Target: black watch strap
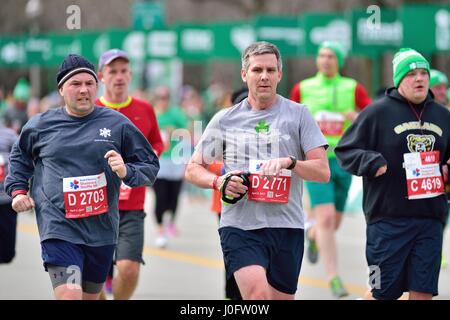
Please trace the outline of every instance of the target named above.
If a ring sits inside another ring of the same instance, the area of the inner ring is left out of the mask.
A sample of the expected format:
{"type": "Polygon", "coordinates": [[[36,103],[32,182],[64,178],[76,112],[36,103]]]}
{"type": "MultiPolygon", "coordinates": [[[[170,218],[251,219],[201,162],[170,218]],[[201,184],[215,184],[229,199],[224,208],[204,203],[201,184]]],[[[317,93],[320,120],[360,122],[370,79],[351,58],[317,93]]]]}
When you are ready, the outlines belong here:
{"type": "Polygon", "coordinates": [[[290,158],[292,162],[291,165],[290,165],[285,169],[291,170],[295,168],[297,160],[295,157],[291,156],[288,157],[290,158]]]}

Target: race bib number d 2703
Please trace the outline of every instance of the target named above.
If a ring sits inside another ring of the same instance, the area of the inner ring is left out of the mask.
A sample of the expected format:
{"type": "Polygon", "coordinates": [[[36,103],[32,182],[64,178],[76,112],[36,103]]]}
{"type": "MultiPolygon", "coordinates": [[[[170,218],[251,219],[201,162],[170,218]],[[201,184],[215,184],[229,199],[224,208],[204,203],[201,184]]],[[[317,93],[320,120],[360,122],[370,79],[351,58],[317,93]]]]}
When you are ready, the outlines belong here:
{"type": "Polygon", "coordinates": [[[289,202],[289,196],[291,177],[291,171],[289,170],[283,169],[278,177],[268,178],[260,175],[260,168],[263,163],[268,162],[265,160],[250,160],[249,170],[250,174],[249,181],[250,179],[250,187],[248,191],[248,200],[263,202],[284,204],[289,202]]]}
{"type": "Polygon", "coordinates": [[[106,178],[104,173],[97,175],[76,177],[64,178],[63,181],[64,201],[65,205],[66,217],[71,219],[76,218],[82,218],[102,214],[108,211],[107,186],[106,178]]]}

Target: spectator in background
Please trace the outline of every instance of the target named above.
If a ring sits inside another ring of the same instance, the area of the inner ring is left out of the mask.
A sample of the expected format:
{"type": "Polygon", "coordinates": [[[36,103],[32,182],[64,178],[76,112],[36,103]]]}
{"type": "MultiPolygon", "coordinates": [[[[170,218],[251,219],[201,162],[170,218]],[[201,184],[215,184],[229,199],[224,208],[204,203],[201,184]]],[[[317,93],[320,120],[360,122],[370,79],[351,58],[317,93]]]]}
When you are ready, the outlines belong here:
{"type": "Polygon", "coordinates": [[[306,225],[307,253],[308,260],[312,263],[316,263],[318,259],[318,249],[320,249],[323,264],[328,277],[331,292],[337,299],[349,295],[338,274],[337,248],[335,234],[341,222],[352,179],[352,175],[344,171],[337,163],[334,149],[345,131],[356,118],[359,112],[371,102],[365,88],[355,80],[347,77],[341,76],[340,71],[344,65],[346,54],[345,50],[339,42],[324,41],[319,47],[316,60],[316,64],[318,71],[315,76],[301,81],[294,86],[291,93],[292,100],[306,105],[315,118],[327,140],[329,147],[327,154],[332,177],[327,184],[310,181],[305,182],[310,197],[311,209],[308,216],[309,220],[306,225]]]}
{"type": "Polygon", "coordinates": [[[15,255],[16,232],[17,214],[12,208],[12,198],[7,195],[4,190],[4,183],[7,173],[9,158],[9,154],[11,151],[13,145],[17,138],[17,134],[14,130],[4,127],[0,122],[0,263],[7,263],[11,262],[15,255]]]}
{"type": "MultiPolygon", "coordinates": [[[[225,271],[225,298],[232,300],[243,300],[241,295],[235,279],[234,275],[229,278],[228,279],[225,271]]],[[[218,189],[213,189],[211,207],[211,211],[217,214],[220,222],[220,218],[222,209],[221,197],[221,193],[218,189]]],[[[231,100],[229,104],[232,106],[239,103],[243,100],[248,97],[248,89],[245,87],[240,89],[233,92],[230,97],[231,100]]],[[[209,171],[219,176],[225,175],[225,171],[223,167],[223,162],[219,161],[215,161],[207,167],[209,171]]]]}
{"type": "Polygon", "coordinates": [[[15,132],[19,134],[21,132],[22,128],[28,120],[27,109],[27,104],[30,97],[30,88],[27,81],[21,77],[18,81],[14,89],[13,94],[13,99],[12,104],[7,107],[4,117],[4,121],[6,126],[12,128],[15,132]]]}
{"type": "Polygon", "coordinates": [[[42,98],[40,104],[41,104],[40,108],[41,112],[45,112],[49,110],[50,109],[58,108],[63,102],[61,98],[61,97],[57,91],[53,91],[48,94],[42,98]]]}
{"type": "Polygon", "coordinates": [[[224,96],[225,96],[226,91],[224,87],[221,83],[214,82],[203,92],[202,96],[204,103],[203,114],[203,118],[207,124],[210,120],[217,111],[217,106],[221,104],[224,96]]]}
{"type": "Polygon", "coordinates": [[[166,247],[169,236],[174,236],[178,234],[175,224],[175,220],[179,197],[184,177],[185,165],[190,155],[191,145],[187,129],[188,127],[188,120],[186,114],[180,107],[171,104],[171,97],[169,87],[158,87],[155,91],[154,104],[156,112],[157,121],[159,126],[164,144],[164,151],[161,156],[160,161],[160,170],[154,185],[154,189],[156,198],[155,214],[157,225],[157,236],[155,245],[160,248],[166,247]],[[170,212],[170,221],[165,227],[163,218],[165,212],[170,212]],[[178,129],[186,129],[185,132],[177,132],[178,129]],[[187,144],[185,149],[181,144],[187,144]],[[183,156],[183,151],[188,153],[183,156]],[[182,140],[177,142],[180,138],[182,140]]]}
{"type": "Polygon", "coordinates": [[[28,119],[41,112],[41,103],[39,99],[37,98],[33,97],[29,99],[27,106],[27,115],[28,119]]]}
{"type": "Polygon", "coordinates": [[[450,107],[450,88],[448,88],[447,93],[447,99],[449,102],[448,106],[450,107]]]}
{"type": "MultiPolygon", "coordinates": [[[[191,151],[198,142],[199,136],[195,130],[203,132],[207,123],[203,117],[204,103],[203,98],[195,88],[189,85],[184,85],[181,90],[181,97],[180,104],[182,109],[186,115],[188,120],[188,128],[191,139],[191,151]]],[[[190,201],[204,201],[208,196],[205,191],[192,184],[185,184],[185,189],[190,201]]]]}
{"type": "Polygon", "coordinates": [[[431,68],[430,73],[430,77],[429,86],[434,95],[434,99],[436,102],[445,106],[448,106],[447,90],[448,84],[448,80],[447,76],[443,73],[437,70],[431,68]]]}
{"type": "Polygon", "coordinates": [[[0,87],[0,121],[1,123],[3,118],[7,107],[7,102],[6,104],[5,96],[3,88],[0,87]]]}
{"type": "MultiPolygon", "coordinates": [[[[189,127],[192,132],[193,130],[194,122],[203,120],[202,116],[204,104],[203,100],[201,96],[196,89],[191,86],[187,85],[182,88],[181,99],[181,106],[188,118],[189,122],[189,127]]],[[[195,141],[192,142],[195,143],[195,141]]]]}
{"type": "MultiPolygon", "coordinates": [[[[132,78],[130,60],[126,52],[118,49],[112,49],[103,53],[99,60],[98,76],[105,86],[105,94],[96,100],[96,104],[116,111],[127,117],[139,130],[150,144],[156,154],[160,155],[163,149],[163,145],[153,108],[147,101],[140,100],[129,94],[129,85],[132,78]]],[[[139,186],[131,188],[122,183],[118,203],[120,217],[119,236],[115,254],[115,261],[118,272],[112,281],[112,290],[115,300],[128,300],[132,295],[137,285],[140,271],[140,264],[144,262],[142,255],[144,244],[144,221],[146,214],[144,210],[146,186],[139,186]]]]}

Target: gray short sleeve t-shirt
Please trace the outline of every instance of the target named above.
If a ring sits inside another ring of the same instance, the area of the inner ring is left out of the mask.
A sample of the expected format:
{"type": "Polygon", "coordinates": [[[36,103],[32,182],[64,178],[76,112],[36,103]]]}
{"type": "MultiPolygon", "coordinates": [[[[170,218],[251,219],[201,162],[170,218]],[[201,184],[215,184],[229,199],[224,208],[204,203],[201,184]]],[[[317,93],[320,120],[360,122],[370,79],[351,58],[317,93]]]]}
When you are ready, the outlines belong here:
{"type": "MultiPolygon", "coordinates": [[[[294,155],[298,160],[305,160],[305,154],[309,151],[318,147],[327,146],[327,142],[306,106],[294,102],[278,95],[276,103],[270,108],[265,110],[253,110],[246,99],[232,107],[218,112],[209,123],[196,147],[196,151],[201,153],[205,162],[210,163],[214,160],[224,160],[225,173],[234,170],[249,171],[249,160],[266,160],[294,155]]],[[[269,227],[304,228],[304,214],[302,205],[303,179],[292,173],[288,204],[280,204],[250,201],[245,197],[234,205],[223,204],[220,227],[232,226],[245,230],[249,230],[269,227]]]]}

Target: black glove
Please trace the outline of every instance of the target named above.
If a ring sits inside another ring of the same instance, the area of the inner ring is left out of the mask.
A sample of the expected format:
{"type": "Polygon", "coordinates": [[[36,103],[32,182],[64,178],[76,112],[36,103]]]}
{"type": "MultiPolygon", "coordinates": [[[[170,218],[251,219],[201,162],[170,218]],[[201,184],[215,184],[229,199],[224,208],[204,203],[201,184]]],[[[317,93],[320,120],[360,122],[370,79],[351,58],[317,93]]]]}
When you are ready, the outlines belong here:
{"type": "Polygon", "coordinates": [[[243,198],[247,192],[243,193],[240,193],[240,196],[236,198],[232,198],[232,197],[225,194],[225,191],[226,187],[230,180],[232,176],[237,176],[243,179],[243,184],[248,188],[250,187],[250,183],[249,179],[250,173],[246,172],[245,173],[237,174],[227,174],[224,179],[222,184],[220,187],[221,196],[222,201],[226,204],[233,204],[237,202],[243,198]]]}

